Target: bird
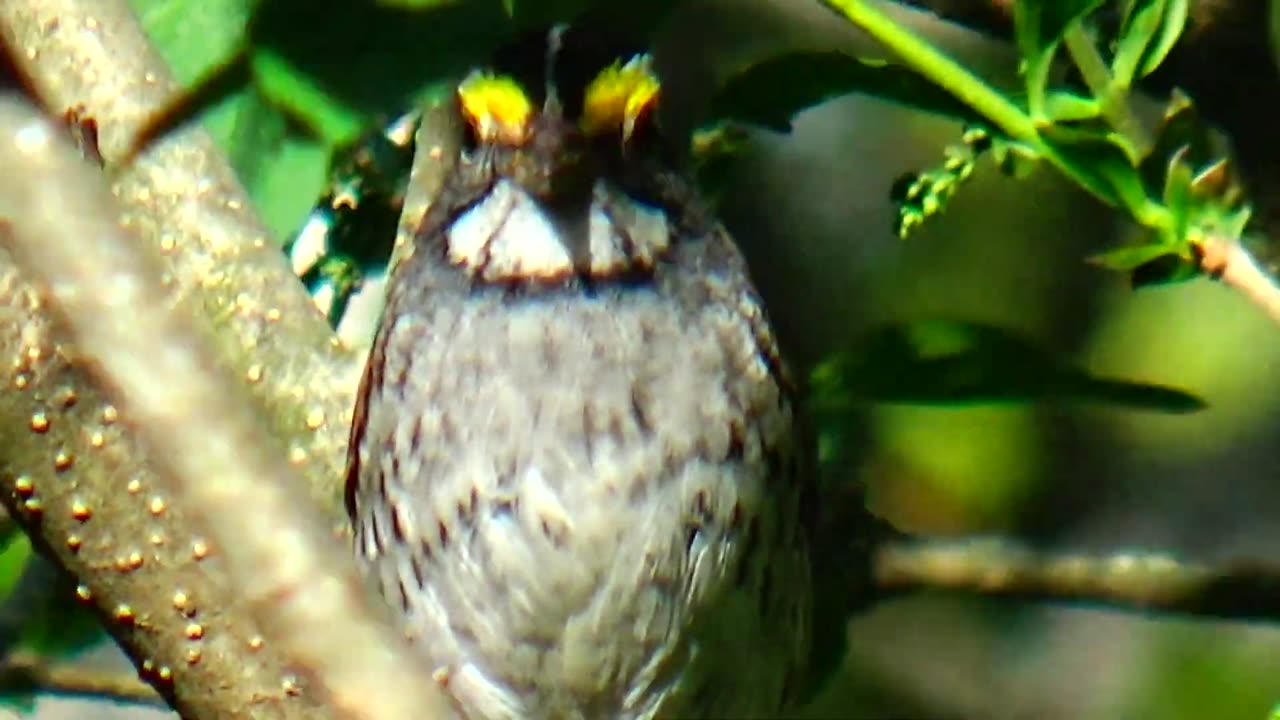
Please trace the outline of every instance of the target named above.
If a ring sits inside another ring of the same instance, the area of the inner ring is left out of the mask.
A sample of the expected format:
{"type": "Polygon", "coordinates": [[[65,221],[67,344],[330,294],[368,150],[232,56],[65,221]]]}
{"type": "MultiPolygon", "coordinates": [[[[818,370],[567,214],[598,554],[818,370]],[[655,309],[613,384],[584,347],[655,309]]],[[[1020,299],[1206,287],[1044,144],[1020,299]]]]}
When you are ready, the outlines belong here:
{"type": "Polygon", "coordinates": [[[794,702],[804,679],[813,634],[813,453],[793,382],[744,256],[675,161],[656,118],[662,87],[648,54],[621,55],[584,71],[571,34],[560,25],[545,34],[540,83],[524,81],[531,63],[475,70],[458,85],[452,101],[466,134],[459,158],[388,280],[386,302],[360,384],[350,439],[345,490],[355,556],[403,634],[465,719],[777,717],[794,702]]]}

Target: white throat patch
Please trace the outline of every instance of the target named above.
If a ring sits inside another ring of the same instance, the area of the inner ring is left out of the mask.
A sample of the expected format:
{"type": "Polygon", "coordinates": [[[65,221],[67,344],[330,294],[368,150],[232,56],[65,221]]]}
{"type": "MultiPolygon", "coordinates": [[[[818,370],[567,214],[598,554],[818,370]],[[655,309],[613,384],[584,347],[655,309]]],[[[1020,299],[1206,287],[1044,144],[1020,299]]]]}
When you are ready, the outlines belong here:
{"type": "Polygon", "coordinates": [[[640,203],[603,180],[596,181],[586,223],[557,219],[549,210],[511,180],[500,179],[486,197],[461,215],[447,232],[447,260],[480,279],[490,282],[529,280],[549,282],[560,281],[579,273],[600,279],[650,271],[670,246],[671,229],[665,211],[640,203]]]}

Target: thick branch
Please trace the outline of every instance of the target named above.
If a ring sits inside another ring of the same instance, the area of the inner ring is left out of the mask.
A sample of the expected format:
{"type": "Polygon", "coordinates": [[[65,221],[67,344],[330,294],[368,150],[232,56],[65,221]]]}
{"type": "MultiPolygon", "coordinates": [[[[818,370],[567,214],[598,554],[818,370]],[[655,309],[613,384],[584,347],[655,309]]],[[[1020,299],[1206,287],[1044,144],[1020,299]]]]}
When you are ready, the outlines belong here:
{"type": "Polygon", "coordinates": [[[94,604],[108,628],[135,661],[143,675],[186,717],[313,718],[314,696],[295,697],[302,687],[275,647],[266,643],[229,578],[224,558],[210,551],[207,538],[193,525],[200,511],[180,507],[156,479],[149,460],[127,428],[118,407],[91,382],[84,359],[51,324],[42,299],[4,252],[0,252],[0,352],[6,389],[0,396],[1,499],[40,549],[78,580],[80,597],[94,604]]]}
{"type": "Polygon", "coordinates": [[[878,547],[873,558],[873,581],[882,593],[893,594],[927,590],[956,592],[1019,600],[1082,603],[1124,609],[1182,614],[1212,618],[1277,621],[1280,617],[1280,568],[1257,563],[1239,563],[1217,567],[1183,562],[1167,555],[1139,552],[1093,555],[1037,552],[1007,540],[893,541],[878,547]]]}
{"type": "Polygon", "coordinates": [[[359,360],[341,349],[250,207],[250,201],[207,133],[198,126],[187,127],[156,143],[127,169],[110,166],[125,154],[149,117],[181,92],[135,22],[125,0],[44,0],[40,2],[0,2],[0,37],[42,102],[57,116],[73,107],[97,123],[101,154],[115,175],[123,222],[132,227],[140,239],[171,262],[173,301],[190,297],[220,341],[219,359],[249,386],[268,411],[269,428],[286,444],[292,460],[308,478],[313,497],[323,505],[337,528],[344,525],[339,488],[359,360]]]}
{"type": "Polygon", "coordinates": [[[0,181],[0,214],[12,218],[12,252],[46,284],[53,306],[67,322],[81,350],[94,359],[104,379],[124,400],[123,410],[153,452],[152,459],[163,470],[173,494],[183,507],[201,509],[200,520],[227,561],[231,577],[271,640],[328,690],[330,703],[346,717],[393,720],[410,717],[439,718],[448,712],[444,699],[423,668],[400,658],[402,643],[365,603],[361,580],[347,554],[319,523],[311,507],[295,499],[304,494],[279,447],[257,433],[255,410],[244,388],[228,387],[185,302],[174,304],[163,287],[161,264],[115,224],[115,206],[104,184],[55,126],[19,101],[0,102],[0,163],[11,170],[0,181]]]}
{"type": "MultiPolygon", "coordinates": [[[[143,673],[180,712],[189,717],[314,717],[316,700],[273,645],[267,644],[226,573],[225,563],[191,521],[201,510],[179,507],[155,481],[146,456],[123,425],[124,418],[86,375],[84,359],[49,323],[41,300],[5,255],[0,258],[0,304],[6,316],[0,327],[0,348],[11,390],[0,395],[0,424],[6,449],[0,475],[0,496],[40,548],[81,582],[80,595],[94,604],[143,673]]],[[[117,191],[128,210],[125,219],[157,254],[164,253],[174,262],[169,289],[204,309],[209,325],[226,332],[223,358],[271,409],[272,426],[311,482],[313,492],[340,521],[336,503],[351,386],[342,369],[349,361],[328,344],[327,330],[248,209],[248,201],[202,130],[194,129],[160,145],[120,176],[117,191]]],[[[164,68],[149,49],[123,2],[53,0],[40,3],[0,3],[0,37],[45,103],[56,110],[78,106],[97,123],[103,153],[109,161],[127,148],[134,129],[174,91],[164,68]]]]}

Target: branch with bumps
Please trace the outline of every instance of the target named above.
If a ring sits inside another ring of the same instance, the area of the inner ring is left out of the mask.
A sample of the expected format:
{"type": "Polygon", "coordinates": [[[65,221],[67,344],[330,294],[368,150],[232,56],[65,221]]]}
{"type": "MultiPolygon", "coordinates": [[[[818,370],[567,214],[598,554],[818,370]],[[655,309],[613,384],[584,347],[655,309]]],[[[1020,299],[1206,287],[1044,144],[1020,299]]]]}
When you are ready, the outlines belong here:
{"type": "Polygon", "coordinates": [[[369,718],[405,717],[406,706],[431,716],[443,714],[442,697],[400,658],[399,644],[367,609],[350,561],[339,555],[333,536],[343,530],[337,499],[357,359],[340,349],[251,211],[247,198],[208,137],[198,128],[175,133],[123,168],[111,165],[129,149],[135,130],[177,91],[123,2],[68,1],[0,7],[0,32],[31,88],[54,115],[71,108],[97,125],[100,152],[114,181],[112,199],[101,176],[74,158],[69,143],[19,101],[7,101],[3,129],[6,176],[6,241],[26,262],[0,264],[0,294],[11,316],[0,344],[11,359],[10,387],[0,401],[6,427],[26,430],[11,437],[3,475],[5,503],[37,545],[77,579],[79,597],[93,604],[147,679],[181,714],[191,717],[313,717],[327,708],[369,718]],[[166,408],[164,394],[147,396],[147,382],[195,393],[166,408]],[[303,472],[316,509],[293,495],[292,473],[303,472]],[[54,298],[72,331],[49,317],[54,298]],[[30,270],[39,269],[49,285],[33,285],[30,270]],[[240,463],[246,451],[264,462],[240,463]]]}

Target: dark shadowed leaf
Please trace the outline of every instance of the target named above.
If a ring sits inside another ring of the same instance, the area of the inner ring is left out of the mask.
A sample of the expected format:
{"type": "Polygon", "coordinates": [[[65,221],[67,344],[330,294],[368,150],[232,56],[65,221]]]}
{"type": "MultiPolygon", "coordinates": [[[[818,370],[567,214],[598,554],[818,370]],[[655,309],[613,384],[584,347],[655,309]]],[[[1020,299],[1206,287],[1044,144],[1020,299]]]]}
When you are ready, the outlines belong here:
{"type": "Polygon", "coordinates": [[[1117,207],[1128,209],[1136,215],[1149,200],[1142,176],[1138,168],[1138,152],[1124,135],[1104,127],[1077,127],[1058,124],[1042,128],[1042,137],[1076,168],[1087,188],[1101,199],[1117,207]]]}
{"type": "Polygon", "coordinates": [[[1188,281],[1200,276],[1201,272],[1199,264],[1191,259],[1185,258],[1177,254],[1165,254],[1135,268],[1130,275],[1131,283],[1134,288],[1150,287],[1173,284],[1188,281]]]}
{"type": "Polygon", "coordinates": [[[1179,413],[1201,410],[1206,403],[1190,393],[1165,386],[1098,377],[1059,359],[1052,353],[1008,331],[987,325],[947,320],[929,320],[885,326],[870,333],[850,349],[821,363],[810,376],[810,400],[819,415],[844,413],[866,402],[881,402],[932,405],[956,405],[1040,401],[1089,402],[1134,409],[1179,413]]]}
{"type": "Polygon", "coordinates": [[[42,557],[33,553],[25,537],[14,539],[0,555],[0,580],[4,585],[0,599],[0,656],[21,647],[52,658],[80,650],[103,639],[104,631],[88,607],[76,599],[73,583],[56,567],[42,557]]]}
{"type": "Polygon", "coordinates": [[[711,121],[734,121],[758,125],[782,132],[790,131],[792,118],[802,111],[833,98],[857,92],[874,96],[928,112],[975,122],[978,118],[967,106],[910,70],[884,60],[859,58],[837,51],[802,51],[783,54],[747,67],[735,75],[719,89],[711,105],[711,121]]]}

